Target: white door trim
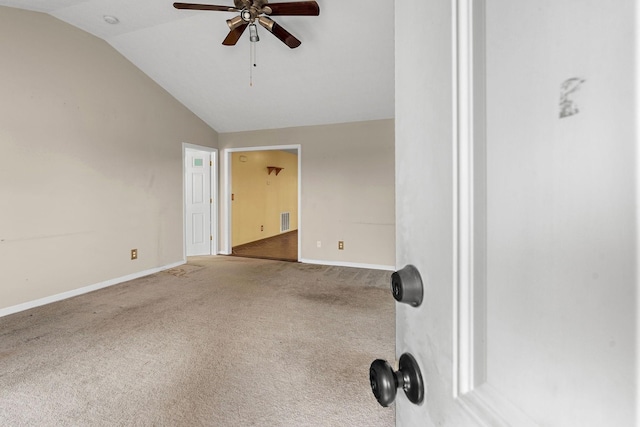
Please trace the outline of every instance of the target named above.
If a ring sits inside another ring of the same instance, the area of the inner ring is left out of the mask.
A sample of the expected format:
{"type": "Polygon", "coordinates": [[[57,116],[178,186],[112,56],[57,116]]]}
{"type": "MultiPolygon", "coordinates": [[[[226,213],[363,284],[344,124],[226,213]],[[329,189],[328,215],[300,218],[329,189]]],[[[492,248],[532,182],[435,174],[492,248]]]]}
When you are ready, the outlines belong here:
{"type": "Polygon", "coordinates": [[[231,153],[238,152],[285,150],[289,150],[296,149],[298,153],[298,197],[297,201],[298,207],[298,261],[301,261],[301,238],[302,232],[301,209],[302,179],[302,162],[301,164],[302,153],[301,144],[294,144],[292,145],[262,146],[231,148],[223,149],[222,158],[225,180],[222,191],[226,206],[223,211],[222,222],[222,235],[221,254],[230,255],[232,251],[231,226],[232,228],[231,199],[231,153]]]}
{"type": "Polygon", "coordinates": [[[476,224],[476,216],[483,212],[483,207],[477,205],[484,200],[484,189],[482,183],[484,160],[484,104],[474,104],[479,101],[484,101],[484,93],[479,93],[485,76],[482,60],[484,56],[483,36],[484,6],[483,1],[459,0],[454,3],[453,41],[454,81],[453,111],[454,123],[454,162],[453,166],[455,223],[454,234],[454,316],[453,323],[458,339],[454,341],[454,393],[456,397],[472,391],[476,383],[482,382],[484,363],[476,363],[485,351],[476,344],[484,341],[476,339],[479,325],[475,320],[476,308],[474,302],[481,292],[482,278],[475,273],[483,264],[474,258],[482,252],[482,243],[474,240],[482,227],[482,223],[476,224]]]}
{"type": "Polygon", "coordinates": [[[218,149],[214,148],[182,142],[182,169],[183,183],[182,187],[183,197],[183,257],[186,261],[186,198],[185,189],[186,184],[185,180],[186,175],[185,164],[186,153],[187,149],[199,151],[209,152],[211,164],[210,185],[210,197],[213,201],[211,211],[211,232],[212,238],[210,242],[210,255],[218,255],[218,208],[219,204],[218,187],[218,175],[219,171],[218,162],[218,149]]]}

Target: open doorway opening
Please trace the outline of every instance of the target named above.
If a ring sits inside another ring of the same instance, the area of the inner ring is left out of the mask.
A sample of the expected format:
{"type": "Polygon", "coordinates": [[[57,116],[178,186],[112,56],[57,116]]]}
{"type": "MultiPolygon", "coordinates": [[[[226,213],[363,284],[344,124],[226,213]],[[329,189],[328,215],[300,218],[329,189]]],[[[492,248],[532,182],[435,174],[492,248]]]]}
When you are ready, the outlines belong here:
{"type": "Polygon", "coordinates": [[[232,149],[227,154],[227,177],[229,200],[229,230],[230,254],[236,256],[294,261],[299,261],[300,221],[299,209],[300,195],[300,153],[299,146],[281,146],[279,147],[254,147],[250,149],[232,149]]]}

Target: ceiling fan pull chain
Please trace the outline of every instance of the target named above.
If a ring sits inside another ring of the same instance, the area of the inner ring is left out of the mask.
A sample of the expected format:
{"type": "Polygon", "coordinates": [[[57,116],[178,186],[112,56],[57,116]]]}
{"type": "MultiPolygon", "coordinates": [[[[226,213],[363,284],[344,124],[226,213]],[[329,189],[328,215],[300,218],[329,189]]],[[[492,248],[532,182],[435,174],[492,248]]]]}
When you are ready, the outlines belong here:
{"type": "Polygon", "coordinates": [[[256,43],[251,43],[251,47],[252,63],[253,67],[257,67],[257,56],[256,43]]]}
{"type": "Polygon", "coordinates": [[[259,39],[257,35],[257,29],[255,24],[251,24],[249,30],[250,28],[250,36],[251,34],[250,41],[250,86],[253,86],[253,78],[252,76],[253,68],[257,66],[256,53],[256,44],[259,39]]]}
{"type": "Polygon", "coordinates": [[[251,42],[250,45],[250,86],[253,86],[253,68],[257,66],[256,61],[256,51],[255,42],[251,42]]]}

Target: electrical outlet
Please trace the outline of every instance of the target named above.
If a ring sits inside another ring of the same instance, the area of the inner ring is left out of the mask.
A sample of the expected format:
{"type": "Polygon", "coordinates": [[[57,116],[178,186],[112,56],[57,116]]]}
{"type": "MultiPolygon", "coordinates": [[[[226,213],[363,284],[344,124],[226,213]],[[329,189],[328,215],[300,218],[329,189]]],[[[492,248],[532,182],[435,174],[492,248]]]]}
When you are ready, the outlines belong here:
{"type": "Polygon", "coordinates": [[[137,259],[138,255],[137,249],[131,249],[131,260],[135,260],[137,259]]]}
{"type": "Polygon", "coordinates": [[[321,248],[322,247],[322,243],[321,241],[317,241],[317,248],[321,248]]]}
{"type": "Polygon", "coordinates": [[[338,249],[340,250],[344,250],[344,241],[338,241],[338,249]]]}
{"type": "Polygon", "coordinates": [[[264,231],[264,226],[262,225],[261,224],[260,231],[264,231]]]}

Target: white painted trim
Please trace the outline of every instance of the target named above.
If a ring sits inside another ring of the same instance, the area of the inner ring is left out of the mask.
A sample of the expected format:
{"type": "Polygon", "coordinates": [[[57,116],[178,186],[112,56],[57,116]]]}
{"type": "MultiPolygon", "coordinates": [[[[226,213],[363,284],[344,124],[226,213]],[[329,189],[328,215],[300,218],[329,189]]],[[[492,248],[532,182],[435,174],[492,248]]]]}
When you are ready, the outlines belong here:
{"type": "Polygon", "coordinates": [[[454,207],[455,222],[454,235],[454,278],[456,285],[454,289],[454,349],[454,396],[458,397],[470,392],[486,381],[486,279],[486,192],[485,173],[486,169],[485,64],[485,4],[483,0],[458,0],[455,6],[454,39],[455,88],[454,93],[454,180],[455,184],[454,207]]]}
{"type": "Polygon", "coordinates": [[[239,147],[227,148],[222,151],[226,152],[242,152],[263,151],[286,150],[299,149],[301,144],[291,144],[289,145],[262,146],[239,147]]]}
{"type": "Polygon", "coordinates": [[[211,244],[211,255],[218,255],[219,228],[219,220],[218,222],[219,213],[220,199],[218,194],[219,170],[218,150],[216,149],[210,152],[212,165],[211,168],[211,197],[214,201],[211,213],[211,233],[213,237],[211,244]]]}
{"type": "Polygon", "coordinates": [[[230,255],[232,252],[232,233],[231,229],[232,225],[231,218],[232,218],[231,203],[231,188],[232,184],[231,176],[230,161],[231,153],[238,152],[267,151],[296,149],[298,154],[298,198],[297,202],[298,206],[298,261],[301,261],[301,247],[302,225],[301,207],[302,195],[302,149],[301,144],[294,144],[290,145],[262,146],[231,148],[223,149],[222,159],[224,168],[225,180],[225,185],[223,189],[223,195],[225,199],[226,207],[223,220],[224,224],[222,232],[222,243],[219,254],[230,255]]]}
{"type": "Polygon", "coordinates": [[[453,234],[454,248],[454,310],[454,349],[454,397],[473,391],[474,381],[473,287],[473,270],[474,226],[473,198],[474,200],[473,171],[473,75],[473,6],[470,0],[458,0],[454,6],[453,38],[454,42],[454,110],[454,188],[454,214],[455,218],[453,234]]]}
{"type": "Polygon", "coordinates": [[[302,147],[299,143],[297,146],[298,156],[298,203],[298,231],[297,235],[298,241],[298,253],[297,255],[299,261],[302,257],[302,245],[301,241],[302,233],[301,229],[302,219],[302,211],[301,207],[302,195],[302,147]]]}
{"type": "MultiPolygon", "coordinates": [[[[640,68],[640,7],[636,5],[635,10],[635,50],[635,79],[633,92],[635,96],[635,118],[640,114],[640,74],[638,71],[640,68]]],[[[636,325],[635,350],[636,358],[640,353],[640,312],[640,292],[638,292],[638,284],[636,284],[636,325]]],[[[640,208],[636,202],[635,214],[636,228],[636,269],[640,264],[640,251],[637,249],[640,248],[640,208]]],[[[636,149],[635,169],[636,171],[636,201],[640,200],[640,150],[636,149]]],[[[637,361],[635,370],[636,376],[635,380],[636,390],[636,408],[640,408],[640,392],[637,391],[640,386],[640,361],[637,361]]],[[[635,119],[635,133],[636,141],[640,140],[640,120],[635,119]]],[[[640,411],[636,410],[636,423],[640,426],[640,411]]]]}
{"type": "Polygon", "coordinates": [[[128,275],[113,279],[65,292],[5,308],[0,309],[0,317],[2,317],[30,309],[77,296],[115,285],[173,268],[185,264],[187,260],[184,260],[160,267],[142,271],[128,275]]]}
{"type": "Polygon", "coordinates": [[[460,311],[459,300],[460,296],[459,261],[458,255],[459,249],[459,237],[458,233],[459,215],[459,208],[458,204],[459,196],[459,174],[458,153],[460,119],[458,110],[460,101],[458,89],[460,52],[459,46],[460,30],[460,9],[459,0],[451,2],[452,12],[452,46],[452,92],[452,133],[453,151],[452,162],[453,202],[452,211],[454,218],[454,224],[452,232],[453,267],[452,276],[454,285],[452,303],[453,307],[452,332],[452,351],[453,361],[452,365],[453,397],[458,398],[461,393],[461,385],[466,382],[460,378],[461,353],[460,344],[463,340],[460,335],[460,311]]]}
{"type": "Polygon", "coordinates": [[[335,261],[318,260],[306,259],[300,259],[301,264],[302,263],[320,265],[347,267],[367,269],[381,270],[386,271],[394,271],[396,270],[395,266],[382,265],[372,264],[358,263],[335,261]]]}
{"type": "Polygon", "coordinates": [[[487,427],[509,427],[513,426],[524,427],[540,427],[536,423],[490,385],[485,383],[484,385],[477,387],[471,392],[461,397],[457,402],[464,409],[473,416],[480,426],[487,427]]]}
{"type": "Polygon", "coordinates": [[[487,382],[486,313],[486,185],[486,113],[485,72],[486,42],[484,37],[486,23],[485,0],[457,0],[454,5],[453,39],[454,63],[454,162],[453,166],[454,176],[454,274],[453,364],[454,394],[457,404],[463,408],[482,426],[516,426],[531,427],[537,426],[530,418],[487,382]]]}
{"type": "Polygon", "coordinates": [[[223,166],[225,177],[225,184],[223,190],[223,194],[225,207],[222,219],[223,224],[221,228],[222,238],[220,253],[226,255],[231,255],[231,175],[229,166],[230,162],[230,154],[232,149],[224,149],[222,155],[223,166]]]}
{"type": "Polygon", "coordinates": [[[182,145],[183,149],[185,148],[194,149],[192,150],[202,151],[213,152],[213,151],[217,152],[218,150],[217,148],[206,146],[199,145],[183,142],[182,145]]]}

